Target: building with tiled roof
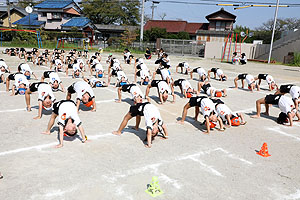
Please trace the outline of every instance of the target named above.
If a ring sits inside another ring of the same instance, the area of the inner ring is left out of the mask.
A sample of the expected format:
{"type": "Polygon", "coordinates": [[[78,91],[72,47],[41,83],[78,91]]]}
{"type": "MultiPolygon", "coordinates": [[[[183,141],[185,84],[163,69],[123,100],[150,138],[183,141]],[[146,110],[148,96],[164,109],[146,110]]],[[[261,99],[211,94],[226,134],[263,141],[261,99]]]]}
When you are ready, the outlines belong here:
{"type": "Polygon", "coordinates": [[[66,23],[71,19],[74,17],[80,17],[82,12],[79,6],[72,0],[46,0],[34,6],[34,9],[37,14],[31,14],[30,21],[28,17],[24,19],[23,18],[15,22],[14,24],[21,25],[26,28],[32,27],[33,28],[43,28],[46,30],[61,30],[61,25],[66,23]]]}
{"type": "MultiPolygon", "coordinates": [[[[10,8],[10,19],[11,23],[13,23],[24,17],[29,14],[24,10],[26,9],[13,5],[11,5],[10,8]]],[[[2,22],[2,26],[5,27],[9,27],[9,22],[8,17],[7,6],[0,6],[0,19],[2,22]]],[[[13,28],[13,25],[12,26],[13,28]]]]}
{"type": "Polygon", "coordinates": [[[167,20],[150,20],[145,24],[144,29],[145,30],[149,30],[156,27],[159,28],[164,28],[169,33],[173,33],[175,34],[181,32],[188,32],[191,38],[196,37],[196,31],[202,28],[203,27],[203,23],[189,23],[186,21],[167,20]]]}
{"type": "Polygon", "coordinates": [[[200,41],[215,41],[220,42],[226,40],[227,35],[233,30],[233,25],[235,21],[236,16],[228,12],[222,8],[218,11],[213,13],[206,16],[208,23],[191,23],[186,21],[166,20],[148,20],[144,27],[144,30],[149,30],[155,27],[161,28],[165,28],[168,33],[174,33],[185,32],[189,33],[191,39],[196,39],[200,41]]]}

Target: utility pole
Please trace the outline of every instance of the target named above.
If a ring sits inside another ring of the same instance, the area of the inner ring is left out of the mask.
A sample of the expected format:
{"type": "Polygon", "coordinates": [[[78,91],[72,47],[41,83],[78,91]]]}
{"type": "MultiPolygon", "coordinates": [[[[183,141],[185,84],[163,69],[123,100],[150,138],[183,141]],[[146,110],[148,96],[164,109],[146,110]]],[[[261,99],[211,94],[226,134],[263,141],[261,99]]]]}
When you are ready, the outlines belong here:
{"type": "Polygon", "coordinates": [[[142,0],[142,4],[141,17],[141,21],[140,36],[140,48],[142,46],[143,38],[143,32],[144,26],[143,28],[144,24],[144,6],[145,0],[142,0]]]}
{"type": "Polygon", "coordinates": [[[161,2],[156,1],[152,1],[152,7],[151,5],[152,13],[152,18],[151,18],[153,21],[154,17],[154,9],[158,6],[155,6],[155,4],[159,4],[161,2]]]}
{"type": "Polygon", "coordinates": [[[8,18],[9,28],[11,28],[11,21],[10,8],[10,4],[9,0],[5,1],[7,2],[7,8],[8,18]]]}
{"type": "Polygon", "coordinates": [[[271,41],[269,54],[268,63],[270,63],[271,59],[272,50],[273,46],[274,37],[276,26],[278,12],[279,4],[279,0],[277,0],[277,3],[275,12],[274,21],[272,35],[271,41]]]}

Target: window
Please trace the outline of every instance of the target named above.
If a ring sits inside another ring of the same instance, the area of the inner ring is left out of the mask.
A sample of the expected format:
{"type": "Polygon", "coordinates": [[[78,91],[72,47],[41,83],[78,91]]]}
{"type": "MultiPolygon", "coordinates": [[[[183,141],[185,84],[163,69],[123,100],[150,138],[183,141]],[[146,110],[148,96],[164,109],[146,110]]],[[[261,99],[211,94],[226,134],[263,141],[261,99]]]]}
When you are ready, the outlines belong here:
{"type": "Polygon", "coordinates": [[[42,17],[47,17],[47,13],[46,12],[42,12],[42,17]]]}
{"type": "Polygon", "coordinates": [[[61,13],[58,13],[54,12],[56,13],[52,13],[52,19],[61,19],[61,13]]]}
{"type": "Polygon", "coordinates": [[[216,21],[216,29],[217,31],[221,31],[225,30],[225,24],[226,26],[225,22],[220,21],[216,21]]]}

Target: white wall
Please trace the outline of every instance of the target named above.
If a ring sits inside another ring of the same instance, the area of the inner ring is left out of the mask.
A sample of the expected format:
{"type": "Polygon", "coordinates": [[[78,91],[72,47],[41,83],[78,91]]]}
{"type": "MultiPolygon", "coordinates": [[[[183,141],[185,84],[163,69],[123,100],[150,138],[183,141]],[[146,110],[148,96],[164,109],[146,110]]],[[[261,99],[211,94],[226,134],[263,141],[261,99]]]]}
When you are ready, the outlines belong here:
{"type": "MultiPolygon", "coordinates": [[[[221,42],[206,42],[205,49],[205,53],[204,57],[206,58],[210,58],[221,59],[223,54],[223,50],[225,45],[225,43],[221,42]]],[[[248,59],[249,58],[253,58],[252,54],[253,50],[253,49],[255,45],[251,44],[249,44],[243,43],[245,44],[241,44],[241,49],[241,53],[245,53],[248,59]]],[[[236,47],[233,47],[236,45],[232,44],[231,47],[232,50],[236,47]]],[[[238,42],[237,46],[239,46],[240,45],[238,42]]],[[[231,50],[231,55],[233,52],[233,50],[232,52],[231,50]]]]}

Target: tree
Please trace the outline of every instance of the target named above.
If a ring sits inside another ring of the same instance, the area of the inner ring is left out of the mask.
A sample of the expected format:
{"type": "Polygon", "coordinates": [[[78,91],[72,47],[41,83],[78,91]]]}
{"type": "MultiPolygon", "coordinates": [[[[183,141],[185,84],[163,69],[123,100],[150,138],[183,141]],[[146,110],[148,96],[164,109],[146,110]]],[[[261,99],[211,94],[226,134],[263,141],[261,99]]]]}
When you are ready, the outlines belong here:
{"type": "Polygon", "coordinates": [[[126,29],[121,35],[121,44],[126,47],[130,46],[131,45],[133,41],[135,41],[137,36],[139,36],[135,33],[134,29],[133,31],[128,29],[126,29]]]}
{"type": "MultiPolygon", "coordinates": [[[[283,31],[290,31],[300,26],[300,19],[292,18],[278,18],[276,24],[275,28],[274,41],[275,41],[281,38],[281,35],[283,31]]],[[[271,41],[273,26],[273,19],[270,19],[261,26],[255,29],[253,39],[258,40],[263,40],[264,43],[270,43],[271,41]]]]}
{"type": "Polygon", "coordinates": [[[253,41],[253,37],[249,37],[250,32],[251,33],[254,33],[253,30],[252,31],[249,27],[243,26],[241,26],[237,25],[234,30],[234,33],[236,33],[240,35],[242,31],[243,32],[246,34],[248,34],[247,38],[244,40],[244,38],[246,38],[241,36],[241,41],[243,41],[243,39],[245,43],[252,43],[253,41]]]}
{"type": "Polygon", "coordinates": [[[144,40],[147,41],[153,41],[155,42],[157,38],[167,38],[167,34],[168,36],[166,29],[156,27],[154,28],[149,29],[151,30],[146,30],[144,34],[144,40]]]}
{"type": "Polygon", "coordinates": [[[190,38],[190,37],[189,33],[185,32],[179,32],[177,35],[178,39],[189,40],[190,38]]]}
{"type": "Polygon", "coordinates": [[[17,3],[17,6],[24,8],[26,8],[28,6],[34,6],[44,1],[42,0],[37,0],[39,1],[31,0],[26,0],[22,1],[18,1],[17,3]]]}
{"type": "Polygon", "coordinates": [[[140,6],[138,1],[124,0],[82,0],[82,4],[83,10],[84,15],[88,17],[93,23],[98,24],[112,24],[125,25],[123,24],[130,25],[137,25],[140,20],[139,13],[139,6],[140,6]]]}
{"type": "Polygon", "coordinates": [[[159,17],[162,19],[160,20],[164,20],[167,15],[166,13],[162,13],[159,17]]]}

